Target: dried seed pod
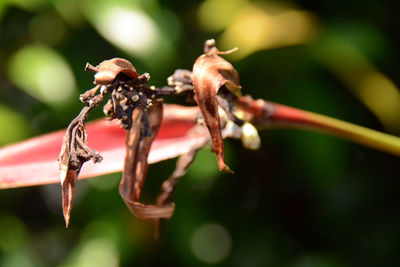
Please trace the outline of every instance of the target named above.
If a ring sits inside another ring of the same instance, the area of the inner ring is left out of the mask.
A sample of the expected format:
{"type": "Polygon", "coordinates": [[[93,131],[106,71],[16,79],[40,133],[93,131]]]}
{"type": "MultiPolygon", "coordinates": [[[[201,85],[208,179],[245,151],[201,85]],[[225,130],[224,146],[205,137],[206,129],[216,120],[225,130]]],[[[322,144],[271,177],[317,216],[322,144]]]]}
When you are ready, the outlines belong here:
{"type": "Polygon", "coordinates": [[[122,73],[132,78],[138,77],[138,74],[132,63],[127,60],[120,58],[115,58],[103,61],[95,68],[88,63],[85,70],[91,70],[96,71],[94,84],[106,85],[110,84],[122,73]]]}
{"type": "Polygon", "coordinates": [[[68,227],[75,190],[75,184],[82,166],[86,161],[91,160],[96,163],[102,161],[102,156],[95,150],[87,146],[87,134],[84,125],[87,119],[88,113],[90,111],[91,107],[86,106],[77,117],[71,123],[68,127],[66,133],[63,138],[62,148],[59,157],[60,178],[62,187],[62,197],[63,201],[62,204],[66,227],[68,227]]]}
{"type": "Polygon", "coordinates": [[[221,88],[225,88],[231,93],[236,96],[240,96],[240,92],[239,77],[238,73],[229,62],[219,56],[219,54],[225,54],[228,52],[220,52],[215,46],[215,40],[208,40],[205,45],[205,53],[197,59],[193,67],[193,74],[192,74],[195,97],[195,99],[200,109],[210,133],[212,140],[213,149],[217,156],[219,169],[225,171],[231,171],[224,161],[224,147],[221,133],[220,118],[218,112],[218,105],[217,94],[221,88]]]}

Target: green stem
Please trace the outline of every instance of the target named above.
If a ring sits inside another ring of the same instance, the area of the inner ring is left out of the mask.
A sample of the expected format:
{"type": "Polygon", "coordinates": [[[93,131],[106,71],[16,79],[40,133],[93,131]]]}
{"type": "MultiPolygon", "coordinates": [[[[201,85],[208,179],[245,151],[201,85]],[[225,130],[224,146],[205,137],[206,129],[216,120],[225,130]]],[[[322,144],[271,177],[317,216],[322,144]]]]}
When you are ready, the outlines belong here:
{"type": "Polygon", "coordinates": [[[244,110],[253,114],[253,118],[254,124],[261,128],[268,126],[290,127],[303,128],[320,131],[344,138],[353,142],[395,155],[400,156],[400,137],[395,136],[384,133],[326,116],[298,109],[279,104],[268,102],[261,100],[254,100],[248,97],[244,97],[239,100],[239,104],[244,110]]]}

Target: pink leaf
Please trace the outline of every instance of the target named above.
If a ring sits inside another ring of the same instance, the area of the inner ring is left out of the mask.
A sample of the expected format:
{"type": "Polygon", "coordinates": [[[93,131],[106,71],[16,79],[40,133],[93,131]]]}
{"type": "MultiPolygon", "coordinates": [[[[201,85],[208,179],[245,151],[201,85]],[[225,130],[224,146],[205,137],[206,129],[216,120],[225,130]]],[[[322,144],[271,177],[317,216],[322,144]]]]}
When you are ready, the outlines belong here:
{"type": "MultiPolygon", "coordinates": [[[[60,151],[62,140],[65,130],[61,130],[37,137],[22,142],[4,147],[0,149],[0,188],[7,188],[38,185],[59,182],[59,171],[57,158],[60,151]]],[[[187,152],[194,146],[208,137],[204,132],[187,135],[188,131],[196,124],[196,115],[198,111],[197,107],[187,107],[176,105],[165,105],[163,121],[157,138],[153,143],[148,159],[150,164],[178,156],[187,152]]],[[[87,162],[82,168],[79,178],[87,178],[110,173],[122,171],[125,154],[125,130],[121,129],[118,123],[102,119],[88,123],[87,127],[88,137],[88,144],[101,153],[104,159],[101,163],[95,164],[91,162],[87,162]]]]}

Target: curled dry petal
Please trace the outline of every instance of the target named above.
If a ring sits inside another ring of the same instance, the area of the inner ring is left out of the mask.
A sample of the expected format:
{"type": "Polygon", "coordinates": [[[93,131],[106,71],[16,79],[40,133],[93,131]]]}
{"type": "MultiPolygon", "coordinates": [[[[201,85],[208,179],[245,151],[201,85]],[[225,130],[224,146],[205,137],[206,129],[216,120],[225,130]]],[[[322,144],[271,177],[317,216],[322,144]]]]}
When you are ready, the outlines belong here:
{"type": "Polygon", "coordinates": [[[122,73],[132,78],[137,78],[138,74],[132,63],[127,60],[120,58],[113,58],[113,59],[102,61],[98,66],[94,68],[88,63],[86,69],[92,70],[97,72],[95,75],[95,84],[105,85],[110,84],[114,81],[119,74],[122,73]]]}
{"type": "Polygon", "coordinates": [[[218,55],[220,52],[212,45],[207,45],[211,40],[206,42],[206,53],[199,57],[196,61],[193,67],[193,74],[192,74],[195,97],[195,99],[200,109],[210,133],[212,140],[213,149],[217,156],[219,169],[225,171],[231,171],[224,161],[224,146],[221,134],[220,116],[218,112],[219,108],[217,97],[217,95],[221,88],[225,88],[234,95],[240,96],[239,76],[237,72],[230,63],[218,55]]]}
{"type": "Polygon", "coordinates": [[[147,174],[148,166],[148,156],[152,143],[156,137],[161,124],[163,111],[162,106],[162,101],[157,101],[152,103],[154,104],[147,112],[147,116],[150,128],[151,134],[150,136],[145,136],[140,132],[142,120],[145,112],[141,109],[135,109],[132,115],[132,128],[127,132],[126,141],[127,152],[125,157],[123,177],[119,189],[121,195],[131,212],[137,217],[143,219],[170,218],[174,211],[174,205],[163,205],[161,206],[147,205],[140,203],[140,194],[147,174]]]}

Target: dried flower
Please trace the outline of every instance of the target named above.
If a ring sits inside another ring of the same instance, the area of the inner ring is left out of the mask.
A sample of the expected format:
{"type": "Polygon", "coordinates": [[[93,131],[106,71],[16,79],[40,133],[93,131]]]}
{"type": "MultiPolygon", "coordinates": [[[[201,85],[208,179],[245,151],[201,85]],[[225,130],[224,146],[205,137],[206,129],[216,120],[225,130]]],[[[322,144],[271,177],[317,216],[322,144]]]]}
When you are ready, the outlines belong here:
{"type": "Polygon", "coordinates": [[[246,123],[235,115],[237,98],[241,96],[241,90],[238,73],[229,62],[219,56],[235,51],[221,52],[215,47],[215,40],[208,40],[205,44],[205,53],[197,59],[193,67],[193,72],[179,69],[168,79],[168,85],[161,88],[149,87],[145,85],[150,80],[150,75],[146,73],[139,75],[129,61],[118,58],[103,61],[96,68],[87,63],[86,70],[95,71],[95,87],[82,94],[80,98],[86,105],[79,116],[71,123],[64,138],[60,159],[61,178],[63,189],[63,207],[65,220],[68,227],[75,187],[75,183],[82,165],[91,158],[95,163],[101,160],[101,156],[94,150],[87,146],[87,136],[84,125],[90,110],[98,105],[103,101],[107,94],[112,94],[103,109],[108,118],[120,120],[121,127],[127,130],[126,139],[126,154],[122,179],[119,189],[121,195],[131,212],[137,217],[143,219],[154,219],[161,225],[160,219],[168,219],[173,215],[174,205],[171,201],[176,184],[193,161],[197,150],[211,142],[218,161],[219,169],[223,171],[231,172],[230,168],[224,163],[224,149],[223,138],[230,137],[242,138],[243,145],[252,149],[259,148],[260,141],[256,130],[251,124],[246,123]],[[178,159],[175,171],[163,184],[156,205],[147,205],[140,202],[140,196],[147,172],[148,166],[148,155],[152,144],[156,137],[163,118],[163,105],[160,96],[184,94],[189,98],[195,98],[210,135],[205,135],[206,128],[200,123],[190,130],[194,133],[199,131],[204,138],[195,143],[178,159]]]}
{"type": "Polygon", "coordinates": [[[87,146],[87,134],[85,128],[85,123],[91,109],[99,105],[110,92],[111,98],[104,109],[111,118],[118,118],[121,122],[121,127],[128,130],[132,128],[133,119],[133,112],[140,115],[138,129],[141,137],[152,136],[146,112],[152,105],[152,101],[149,97],[151,90],[149,87],[144,86],[151,77],[146,73],[139,76],[134,67],[129,61],[119,58],[113,58],[115,59],[105,60],[95,67],[87,63],[85,70],[90,70],[96,72],[94,83],[97,86],[89,90],[80,96],[81,101],[86,104],[79,115],[71,122],[63,139],[63,143],[59,158],[61,171],[60,178],[63,190],[63,211],[66,224],[68,226],[70,218],[70,214],[75,190],[75,183],[81,168],[84,163],[91,159],[95,162],[99,162],[102,158],[98,152],[87,146]],[[99,89],[101,94],[96,95],[99,89]]]}
{"type": "Polygon", "coordinates": [[[222,106],[230,112],[231,107],[225,105],[221,105],[218,96],[224,96],[230,98],[234,98],[240,96],[241,87],[239,84],[239,77],[238,73],[229,62],[219,56],[221,54],[226,54],[235,50],[233,50],[226,52],[220,52],[215,46],[215,40],[207,40],[205,46],[205,53],[197,59],[193,67],[193,76],[192,74],[195,97],[195,99],[200,109],[210,133],[212,140],[213,149],[217,157],[219,168],[220,170],[230,172],[230,168],[225,164],[224,157],[224,146],[221,134],[221,125],[219,113],[219,106],[222,106]]]}

